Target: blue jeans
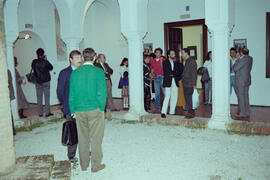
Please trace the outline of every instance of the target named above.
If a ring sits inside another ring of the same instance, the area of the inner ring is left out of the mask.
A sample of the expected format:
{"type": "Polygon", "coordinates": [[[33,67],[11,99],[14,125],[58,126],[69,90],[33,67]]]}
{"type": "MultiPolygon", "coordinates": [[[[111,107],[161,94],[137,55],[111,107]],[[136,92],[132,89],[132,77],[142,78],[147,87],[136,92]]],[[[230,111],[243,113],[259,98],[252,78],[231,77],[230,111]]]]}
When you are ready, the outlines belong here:
{"type": "Polygon", "coordinates": [[[232,86],[234,89],[236,95],[235,81],[235,76],[230,76],[230,95],[232,92],[232,86]]]}
{"type": "Polygon", "coordinates": [[[161,108],[160,97],[160,90],[161,88],[164,96],[165,94],[165,92],[163,86],[163,76],[156,76],[154,77],[154,81],[155,97],[155,106],[160,109],[161,108]]]}

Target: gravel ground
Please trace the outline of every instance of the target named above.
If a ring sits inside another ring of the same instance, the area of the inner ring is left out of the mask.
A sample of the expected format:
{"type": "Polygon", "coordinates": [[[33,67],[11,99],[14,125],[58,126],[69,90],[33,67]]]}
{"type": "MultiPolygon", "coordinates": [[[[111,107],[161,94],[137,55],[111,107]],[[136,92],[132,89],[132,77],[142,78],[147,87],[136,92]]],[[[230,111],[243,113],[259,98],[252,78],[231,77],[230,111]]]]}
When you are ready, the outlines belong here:
{"type": "MultiPolygon", "coordinates": [[[[92,174],[89,167],[87,171],[81,172],[79,164],[72,172],[71,180],[84,180],[88,179],[97,180],[192,180],[217,180],[221,179],[232,180],[270,180],[270,136],[251,136],[229,135],[222,132],[206,129],[189,129],[175,126],[149,125],[144,123],[134,124],[121,124],[120,121],[112,120],[114,121],[106,121],[105,134],[103,144],[103,161],[106,165],[105,170],[92,174]]],[[[15,143],[16,156],[54,154],[56,161],[67,159],[66,152],[66,147],[61,145],[61,133],[62,123],[57,123],[38,128],[30,132],[24,132],[16,134],[15,143]]]]}

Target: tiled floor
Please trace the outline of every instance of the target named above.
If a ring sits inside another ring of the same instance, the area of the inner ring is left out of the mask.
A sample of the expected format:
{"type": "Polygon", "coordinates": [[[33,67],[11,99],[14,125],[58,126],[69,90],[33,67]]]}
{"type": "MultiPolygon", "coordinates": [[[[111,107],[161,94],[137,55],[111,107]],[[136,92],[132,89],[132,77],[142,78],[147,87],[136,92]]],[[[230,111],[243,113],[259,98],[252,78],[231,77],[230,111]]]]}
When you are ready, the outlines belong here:
{"type": "MultiPolygon", "coordinates": [[[[251,122],[266,122],[270,123],[270,107],[262,107],[256,106],[252,106],[250,107],[251,113],[250,118],[251,122]]],[[[204,117],[209,118],[211,117],[212,110],[212,106],[211,105],[207,105],[201,104],[196,111],[196,116],[200,117],[204,117]]],[[[27,116],[29,116],[38,115],[37,110],[37,105],[35,104],[30,104],[30,108],[26,110],[24,114],[27,116]]],[[[122,111],[123,110],[122,105],[122,100],[118,98],[116,99],[114,99],[114,103],[117,108],[122,111]]],[[[179,115],[185,115],[186,111],[183,111],[183,109],[179,107],[177,107],[176,110],[176,114],[179,115]]],[[[233,105],[231,105],[231,113],[232,115],[236,114],[237,108],[237,106],[233,105]]],[[[52,112],[57,109],[60,109],[60,105],[55,105],[50,107],[52,112]]],[[[152,104],[152,107],[154,107],[154,104],[152,104]]]]}

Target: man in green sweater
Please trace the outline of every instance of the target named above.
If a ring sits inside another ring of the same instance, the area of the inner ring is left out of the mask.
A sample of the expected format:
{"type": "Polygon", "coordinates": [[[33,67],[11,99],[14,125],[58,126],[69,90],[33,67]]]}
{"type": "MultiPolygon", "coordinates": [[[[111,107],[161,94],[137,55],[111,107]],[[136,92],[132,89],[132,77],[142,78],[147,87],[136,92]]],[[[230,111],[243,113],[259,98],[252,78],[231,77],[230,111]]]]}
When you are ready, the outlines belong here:
{"type": "Polygon", "coordinates": [[[79,68],[73,71],[71,75],[70,81],[70,85],[69,104],[72,116],[76,119],[77,128],[78,132],[79,150],[80,163],[82,171],[86,171],[89,166],[90,159],[89,154],[89,149],[91,145],[91,171],[96,172],[105,168],[105,164],[101,164],[102,158],[102,143],[104,132],[104,112],[106,101],[106,85],[104,73],[100,68],[93,66],[93,64],[96,59],[96,55],[95,51],[91,48],[86,48],[83,52],[83,56],[84,64],[79,68]]]}

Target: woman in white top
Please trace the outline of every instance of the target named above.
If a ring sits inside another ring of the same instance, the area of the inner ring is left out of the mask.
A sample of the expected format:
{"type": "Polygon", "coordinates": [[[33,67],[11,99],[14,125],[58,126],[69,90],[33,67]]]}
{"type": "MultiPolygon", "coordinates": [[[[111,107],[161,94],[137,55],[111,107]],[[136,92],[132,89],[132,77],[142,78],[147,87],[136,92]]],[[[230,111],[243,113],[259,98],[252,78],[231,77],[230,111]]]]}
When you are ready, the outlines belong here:
{"type": "Polygon", "coordinates": [[[128,73],[128,58],[124,57],[120,65],[119,71],[121,79],[123,76],[124,72],[126,72],[127,71],[128,73]]]}
{"type": "Polygon", "coordinates": [[[203,67],[205,67],[208,71],[209,76],[210,80],[206,82],[205,82],[204,86],[205,84],[205,102],[204,104],[206,105],[211,103],[212,101],[212,53],[210,50],[207,55],[206,61],[204,63],[203,67]]]}

